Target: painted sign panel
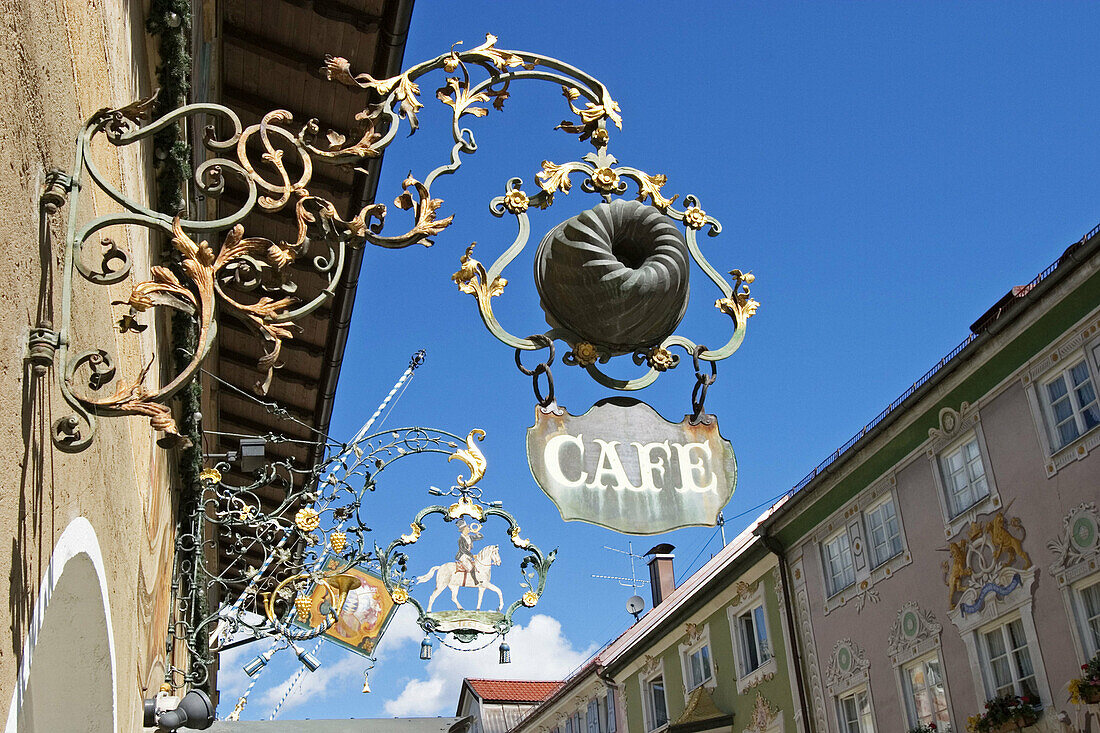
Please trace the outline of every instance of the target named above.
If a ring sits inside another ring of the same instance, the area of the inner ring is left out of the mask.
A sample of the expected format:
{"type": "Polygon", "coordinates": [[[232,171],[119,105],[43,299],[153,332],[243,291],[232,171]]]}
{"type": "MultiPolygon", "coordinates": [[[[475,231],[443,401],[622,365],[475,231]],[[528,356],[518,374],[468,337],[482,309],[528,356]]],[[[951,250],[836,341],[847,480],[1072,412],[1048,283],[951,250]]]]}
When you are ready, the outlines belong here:
{"type": "MultiPolygon", "coordinates": [[[[397,608],[379,575],[356,566],[342,572],[360,579],[360,586],[350,590],[334,625],[322,634],[327,639],[348,649],[368,656],[372,654],[394,613],[397,608]]],[[[321,586],[317,584],[312,591],[309,626],[315,627],[322,623],[324,619],[319,609],[322,601],[331,599],[321,586]]],[[[330,558],[325,565],[325,573],[336,573],[341,564],[330,558]]]]}
{"type": "Polygon", "coordinates": [[[718,513],[732,497],[736,482],[736,463],[732,445],[720,436],[716,417],[692,426],[687,416],[680,424],[667,421],[648,405],[632,398],[614,397],[599,402],[582,416],[573,416],[563,409],[559,415],[536,409],[536,422],[527,432],[528,462],[537,483],[558,507],[563,519],[585,521],[628,534],[655,534],[686,526],[714,526],[718,513]]]}

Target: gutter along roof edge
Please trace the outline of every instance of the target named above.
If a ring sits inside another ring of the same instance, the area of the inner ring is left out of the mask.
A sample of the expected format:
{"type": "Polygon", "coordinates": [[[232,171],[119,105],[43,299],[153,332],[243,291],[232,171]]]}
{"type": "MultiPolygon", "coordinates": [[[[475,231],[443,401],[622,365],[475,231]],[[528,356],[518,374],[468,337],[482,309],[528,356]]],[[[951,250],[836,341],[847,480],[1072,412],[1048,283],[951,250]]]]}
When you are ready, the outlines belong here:
{"type": "MultiPolygon", "coordinates": [[[[352,313],[366,245],[350,250],[346,276],[339,285],[335,294],[332,311],[333,329],[325,348],[315,413],[317,417],[317,430],[322,434],[327,434],[330,426],[337,389],[352,318],[352,313]]],[[[411,22],[414,0],[393,0],[380,26],[374,73],[379,78],[388,78],[401,73],[407,37],[411,22]]],[[[376,198],[384,155],[364,161],[365,173],[357,171],[353,180],[353,192],[349,205],[349,219],[376,198]]],[[[323,457],[325,440],[321,438],[312,461],[315,465],[323,457]]]]}
{"type": "Polygon", "coordinates": [[[759,523],[757,534],[774,534],[773,528],[779,523],[793,519],[807,501],[816,498],[819,488],[842,466],[846,464],[905,415],[930,392],[944,381],[960,366],[966,362],[992,338],[1014,322],[1027,311],[1052,288],[1067,278],[1100,249],[1100,226],[1097,226],[1077,242],[1067,248],[1054,263],[1032,280],[1020,297],[985,326],[979,334],[969,336],[932,370],[922,377],[923,381],[877,417],[871,426],[864,428],[845,444],[846,448],[838,451],[792,488],[788,496],[790,500],[782,511],[773,512],[759,523]]]}

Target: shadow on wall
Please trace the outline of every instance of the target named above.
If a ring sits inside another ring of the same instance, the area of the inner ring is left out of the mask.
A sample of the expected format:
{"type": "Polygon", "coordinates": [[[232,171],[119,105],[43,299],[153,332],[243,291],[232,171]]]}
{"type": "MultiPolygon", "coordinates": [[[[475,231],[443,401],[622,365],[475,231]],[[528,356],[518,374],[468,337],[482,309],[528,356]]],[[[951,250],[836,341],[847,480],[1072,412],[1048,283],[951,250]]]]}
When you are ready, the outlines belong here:
{"type": "Polygon", "coordinates": [[[5,733],[54,733],[77,730],[92,733],[112,733],[115,728],[115,705],[113,645],[97,544],[90,523],[79,517],[63,533],[52,558],[34,609],[18,681],[11,702],[5,733]]]}
{"type": "MultiPolygon", "coordinates": [[[[41,577],[45,558],[49,553],[50,545],[43,546],[47,459],[52,469],[52,443],[50,413],[49,371],[27,359],[23,363],[21,427],[23,451],[15,534],[12,541],[9,586],[9,608],[12,620],[11,645],[17,668],[22,665],[22,640],[26,638],[35,596],[35,580],[41,577]]],[[[46,202],[40,202],[39,260],[41,264],[37,306],[34,314],[28,313],[28,330],[40,326],[51,327],[53,319],[53,237],[61,235],[50,227],[61,226],[60,217],[49,217],[46,202]]],[[[47,543],[54,537],[52,525],[47,535],[47,543]]]]}

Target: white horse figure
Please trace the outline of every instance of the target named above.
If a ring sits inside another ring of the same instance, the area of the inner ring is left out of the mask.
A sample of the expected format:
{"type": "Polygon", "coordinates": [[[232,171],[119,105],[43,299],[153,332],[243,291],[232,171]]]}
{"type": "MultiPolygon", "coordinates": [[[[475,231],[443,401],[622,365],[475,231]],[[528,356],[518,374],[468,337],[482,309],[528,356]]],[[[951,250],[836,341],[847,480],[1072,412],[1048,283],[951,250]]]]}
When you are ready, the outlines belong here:
{"type": "Polygon", "coordinates": [[[477,609],[480,610],[485,589],[493,590],[499,597],[498,611],[503,609],[503,596],[501,590],[490,582],[491,566],[501,564],[498,545],[491,545],[483,548],[474,557],[474,564],[476,568],[477,582],[473,581],[473,572],[458,568],[457,562],[449,562],[433,567],[424,575],[417,578],[417,584],[427,582],[436,572],[436,587],[429,599],[427,611],[431,612],[434,601],[446,587],[450,589],[453,602],[458,609],[464,608],[459,604],[457,590],[461,587],[474,587],[478,589],[477,609]]]}

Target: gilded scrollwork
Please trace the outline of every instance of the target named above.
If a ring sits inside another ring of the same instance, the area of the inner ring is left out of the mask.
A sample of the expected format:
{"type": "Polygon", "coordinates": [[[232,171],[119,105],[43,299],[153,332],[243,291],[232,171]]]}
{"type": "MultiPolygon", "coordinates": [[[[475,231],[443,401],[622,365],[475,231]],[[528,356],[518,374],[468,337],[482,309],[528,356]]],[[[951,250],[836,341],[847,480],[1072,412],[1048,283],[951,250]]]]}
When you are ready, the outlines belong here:
{"type": "Polygon", "coordinates": [[[474,295],[478,302],[480,310],[484,313],[492,314],[491,298],[502,294],[507,284],[507,280],[501,277],[496,277],[489,283],[485,268],[479,261],[472,257],[472,252],[476,243],[472,243],[460,259],[460,269],[451,276],[461,292],[474,295]]]}
{"type": "MultiPolygon", "coordinates": [[[[88,264],[86,241],[112,226],[135,224],[162,231],[175,240],[199,242],[211,232],[231,232],[219,249],[204,244],[172,266],[158,265],[147,281],[133,286],[129,313],[117,319],[122,333],[139,333],[148,327],[141,314],[152,307],[166,306],[195,314],[203,331],[188,368],[160,388],[143,384],[158,371],[146,366],[137,380],[129,379],[108,398],[93,399],[76,392],[76,370],[94,369],[88,384],[99,390],[113,380],[113,364],[101,349],[72,355],[67,322],[57,334],[38,335],[38,351],[61,362],[62,393],[76,413],[60,418],[53,429],[58,446],[71,452],[88,446],[98,414],[143,414],[174,443],[178,434],[167,401],[191,377],[211,345],[216,329],[215,305],[227,306],[249,324],[266,345],[255,390],[266,393],[275,377],[284,343],[293,336],[296,321],[332,298],[343,273],[348,250],[367,243],[392,249],[430,243],[454,218],[440,215],[442,200],[430,193],[435,179],[459,170],[462,155],[478,150],[472,132],[459,126],[460,118],[487,116],[489,105],[500,110],[517,78],[550,81],[568,89],[569,108],[580,118],[581,134],[606,144],[606,121],[621,127],[620,109],[599,81],[556,60],[536,54],[497,48],[497,37],[487,34],[484,43],[464,51],[459,43],[440,55],[384,80],[353,71],[347,58],[326,56],[323,70],[329,80],[369,94],[347,133],[321,127],[316,118],[297,122],[288,110],[271,110],[246,127],[232,110],[218,104],[189,104],[150,122],[156,95],[117,108],[99,110],[90,118],[78,140],[77,162],[71,174],[59,173],[47,191],[49,215],[69,198],[72,210],[89,180],[123,208],[121,212],[101,216],[83,226],[71,216],[64,277],[77,273],[96,285],[115,284],[130,276],[130,253],[104,236],[100,267],[88,264]],[[316,162],[357,167],[366,159],[378,157],[394,140],[403,121],[415,132],[422,109],[420,78],[434,70],[448,74],[436,97],[451,109],[455,144],[450,161],[422,177],[408,176],[393,205],[412,214],[412,224],[404,235],[383,235],[387,207],[371,203],[344,220],[331,202],[310,192],[316,162]],[[205,151],[194,168],[195,191],[212,199],[223,195],[228,179],[240,180],[246,190],[242,204],[215,220],[188,219],[182,211],[178,221],[149,209],[112,186],[88,153],[94,137],[102,136],[118,147],[143,141],[186,118],[201,118],[205,151]],[[297,230],[293,242],[246,237],[238,226],[256,207],[273,215],[288,211],[297,230]],[[315,296],[305,298],[294,281],[295,270],[313,268],[324,280],[315,296]]],[[[517,188],[502,205],[512,214],[549,205],[549,197],[541,193],[529,198],[517,188]]],[[[493,278],[478,299],[482,306],[505,285],[504,278],[493,278]]],[[[478,289],[468,277],[464,287],[478,289]]]]}

